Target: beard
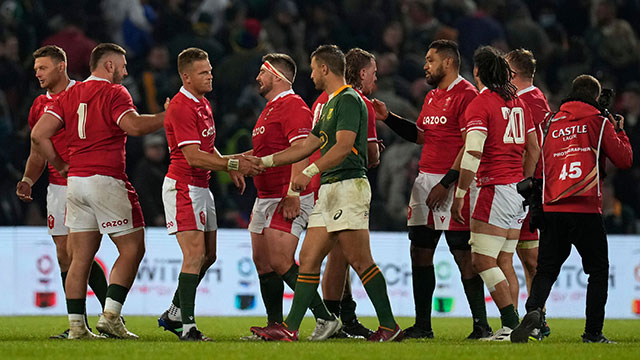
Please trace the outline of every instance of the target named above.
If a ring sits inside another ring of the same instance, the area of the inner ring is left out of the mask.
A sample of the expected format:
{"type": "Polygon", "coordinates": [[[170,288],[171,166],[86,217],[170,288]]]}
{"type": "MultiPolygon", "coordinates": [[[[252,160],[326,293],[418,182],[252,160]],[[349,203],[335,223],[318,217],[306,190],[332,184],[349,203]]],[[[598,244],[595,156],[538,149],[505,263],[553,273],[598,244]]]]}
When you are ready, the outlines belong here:
{"type": "Polygon", "coordinates": [[[325,84],[323,80],[324,79],[316,78],[311,79],[313,80],[315,87],[316,90],[320,91],[324,91],[325,89],[325,84]]]}
{"type": "Polygon", "coordinates": [[[440,67],[438,67],[434,73],[430,73],[430,75],[426,77],[426,79],[427,83],[431,86],[437,86],[442,80],[445,76],[444,70],[443,69],[441,65],[440,67]]]}
{"type": "Polygon", "coordinates": [[[124,77],[120,71],[116,69],[114,69],[113,78],[113,83],[116,84],[121,84],[124,77]]]}
{"type": "Polygon", "coordinates": [[[264,97],[272,90],[273,86],[272,84],[267,84],[263,83],[261,84],[259,83],[260,86],[258,90],[260,95],[264,97]]]}

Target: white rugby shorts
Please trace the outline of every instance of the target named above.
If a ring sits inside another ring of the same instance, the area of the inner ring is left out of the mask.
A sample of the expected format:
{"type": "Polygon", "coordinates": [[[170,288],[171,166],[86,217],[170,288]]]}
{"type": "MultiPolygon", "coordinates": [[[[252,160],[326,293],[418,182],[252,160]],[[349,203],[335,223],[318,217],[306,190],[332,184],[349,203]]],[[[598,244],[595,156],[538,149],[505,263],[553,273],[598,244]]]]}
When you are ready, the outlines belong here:
{"type": "Polygon", "coordinates": [[[72,176],[67,179],[67,211],[65,225],[72,231],[78,232],[83,231],[98,231],[102,234],[114,234],[144,226],[144,220],[136,192],[130,183],[113,177],[101,175],[92,175],[94,176],[82,177],[72,176]]]}
{"type": "Polygon", "coordinates": [[[49,235],[56,236],[68,235],[69,230],[65,225],[66,208],[67,198],[67,186],[63,185],[49,184],[47,188],[47,196],[46,200],[47,214],[47,223],[49,235]]]}
{"type": "MultiPolygon", "coordinates": [[[[447,196],[443,203],[435,210],[430,209],[426,204],[426,200],[433,187],[437,185],[445,174],[433,174],[420,172],[414,183],[409,204],[407,225],[411,226],[428,225],[437,230],[468,231],[469,227],[470,205],[469,195],[465,196],[462,212],[465,219],[465,224],[460,224],[452,220],[450,211],[454,196],[456,186],[455,183],[449,187],[447,196]]],[[[469,192],[475,191],[475,184],[472,184],[469,192]]]]}
{"type": "Polygon", "coordinates": [[[278,230],[292,234],[298,238],[307,225],[311,213],[314,205],[314,192],[300,197],[300,215],[292,221],[288,221],[284,219],[282,212],[275,212],[282,199],[283,198],[256,198],[251,215],[251,220],[247,230],[254,233],[261,234],[265,228],[269,228],[278,230]]]}
{"type": "Polygon", "coordinates": [[[515,229],[520,230],[524,221],[526,214],[522,204],[523,199],[518,193],[516,189],[516,183],[505,185],[488,185],[480,187],[477,197],[473,207],[472,218],[506,230],[515,229]]]}
{"type": "Polygon", "coordinates": [[[194,230],[208,232],[217,230],[217,219],[215,205],[213,196],[209,189],[192,185],[169,178],[165,177],[162,190],[167,229],[169,234],[174,234],[177,232],[194,230]]]}
{"type": "Polygon", "coordinates": [[[368,179],[364,178],[354,178],[327,184],[322,184],[319,190],[318,199],[309,218],[308,228],[315,227],[326,227],[327,232],[333,232],[345,230],[360,230],[369,228],[369,212],[371,197],[371,191],[368,179]]]}

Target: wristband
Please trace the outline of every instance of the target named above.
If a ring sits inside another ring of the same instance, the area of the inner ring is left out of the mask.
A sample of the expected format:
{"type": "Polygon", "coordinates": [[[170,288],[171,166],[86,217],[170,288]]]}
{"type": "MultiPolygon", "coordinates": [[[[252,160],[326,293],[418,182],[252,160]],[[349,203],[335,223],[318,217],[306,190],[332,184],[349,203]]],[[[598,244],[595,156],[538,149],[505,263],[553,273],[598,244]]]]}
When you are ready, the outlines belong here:
{"type": "Polygon", "coordinates": [[[448,189],[450,185],[457,181],[459,176],[459,171],[454,169],[450,169],[440,181],[439,183],[444,187],[448,189]]]}
{"type": "Polygon", "coordinates": [[[24,176],[21,180],[21,181],[26,183],[30,185],[31,186],[33,186],[34,182],[32,179],[26,176],[24,176]]]}
{"type": "Polygon", "coordinates": [[[274,157],[272,153],[271,155],[269,155],[261,157],[261,161],[263,166],[266,168],[274,167],[274,157]]]}
{"type": "Polygon", "coordinates": [[[311,178],[320,172],[319,169],[315,163],[313,163],[308,166],[302,171],[302,174],[311,178]]]}
{"type": "Polygon", "coordinates": [[[238,171],[239,169],[239,159],[229,159],[227,163],[227,170],[230,171],[238,171]]]}
{"type": "Polygon", "coordinates": [[[287,194],[287,196],[300,196],[300,192],[295,191],[292,189],[292,185],[290,182],[287,194]]]}
{"type": "Polygon", "coordinates": [[[457,187],[455,193],[455,198],[464,198],[467,192],[467,190],[462,189],[459,187],[457,187]]]}

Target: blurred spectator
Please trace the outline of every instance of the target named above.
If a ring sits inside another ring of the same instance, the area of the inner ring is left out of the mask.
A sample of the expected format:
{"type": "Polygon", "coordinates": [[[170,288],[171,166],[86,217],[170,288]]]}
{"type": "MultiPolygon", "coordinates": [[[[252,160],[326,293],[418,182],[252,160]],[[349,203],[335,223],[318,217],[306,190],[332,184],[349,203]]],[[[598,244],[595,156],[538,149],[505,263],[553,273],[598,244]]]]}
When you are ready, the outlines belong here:
{"type": "Polygon", "coordinates": [[[529,10],[523,1],[516,0],[511,3],[508,20],[505,27],[509,47],[513,49],[524,48],[532,51],[535,55],[538,68],[544,67],[549,50],[549,45],[550,41],[543,27],[532,19],[529,10]]]}
{"type": "Polygon", "coordinates": [[[289,54],[298,63],[306,63],[309,56],[304,48],[304,42],[305,26],[303,21],[298,15],[298,9],[294,1],[288,0],[278,0],[273,9],[272,15],[262,22],[262,26],[266,34],[266,38],[268,43],[269,51],[289,54]]]}
{"type": "Polygon", "coordinates": [[[162,185],[168,169],[167,156],[167,145],[163,132],[146,135],[143,139],[144,156],[138,163],[133,173],[131,180],[138,194],[146,226],[155,226],[166,227],[162,197],[162,185]]]}
{"type": "Polygon", "coordinates": [[[123,45],[130,54],[126,54],[131,58],[145,53],[151,45],[153,25],[157,19],[157,15],[151,6],[142,0],[102,0],[101,5],[113,42],[123,45]]]}
{"type": "Polygon", "coordinates": [[[631,208],[623,204],[615,197],[615,193],[613,187],[607,182],[605,182],[602,187],[602,214],[607,234],[636,234],[636,225],[635,214],[631,208]]]}
{"type": "Polygon", "coordinates": [[[86,78],[89,74],[89,61],[91,52],[97,44],[95,41],[87,37],[84,32],[84,22],[82,13],[75,13],[70,10],[64,19],[64,25],[62,29],[46,39],[42,42],[42,46],[47,45],[56,45],[64,49],[67,55],[67,67],[70,78],[81,80],[86,78]]]}
{"type": "Polygon", "coordinates": [[[501,3],[501,0],[477,0],[477,9],[473,12],[466,15],[456,22],[456,28],[458,32],[458,40],[460,52],[463,59],[462,65],[467,72],[473,65],[472,59],[475,49],[484,45],[491,45],[503,51],[508,49],[503,27],[494,17],[501,3]]]}
{"type": "Polygon", "coordinates": [[[147,56],[146,65],[139,79],[140,88],[144,94],[145,113],[156,113],[164,111],[163,106],[166,98],[171,97],[176,93],[179,88],[179,81],[177,73],[170,68],[168,48],[165,45],[159,44],[152,47],[147,56]]]}
{"type": "Polygon", "coordinates": [[[586,35],[587,43],[591,49],[595,60],[594,65],[596,70],[609,72],[614,71],[617,75],[618,84],[623,85],[632,80],[640,80],[640,76],[638,73],[638,67],[640,64],[640,45],[637,37],[629,23],[625,20],[616,17],[616,3],[612,0],[600,0],[595,3],[595,7],[594,24],[586,35]]]}

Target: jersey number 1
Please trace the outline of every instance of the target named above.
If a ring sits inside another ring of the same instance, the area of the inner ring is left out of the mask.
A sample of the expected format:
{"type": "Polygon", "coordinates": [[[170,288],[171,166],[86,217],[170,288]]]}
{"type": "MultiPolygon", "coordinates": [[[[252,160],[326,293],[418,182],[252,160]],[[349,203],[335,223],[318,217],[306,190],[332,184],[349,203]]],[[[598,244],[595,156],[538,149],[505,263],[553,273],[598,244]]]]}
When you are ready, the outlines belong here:
{"type": "Polygon", "coordinates": [[[77,111],[78,117],[78,135],[80,139],[86,139],[86,134],[85,129],[87,113],[87,103],[80,103],[77,111]]]}
{"type": "Polygon", "coordinates": [[[525,137],[524,114],[522,107],[515,107],[513,108],[501,107],[502,113],[505,120],[508,120],[504,135],[503,136],[503,142],[506,144],[525,144],[525,137]]]}

